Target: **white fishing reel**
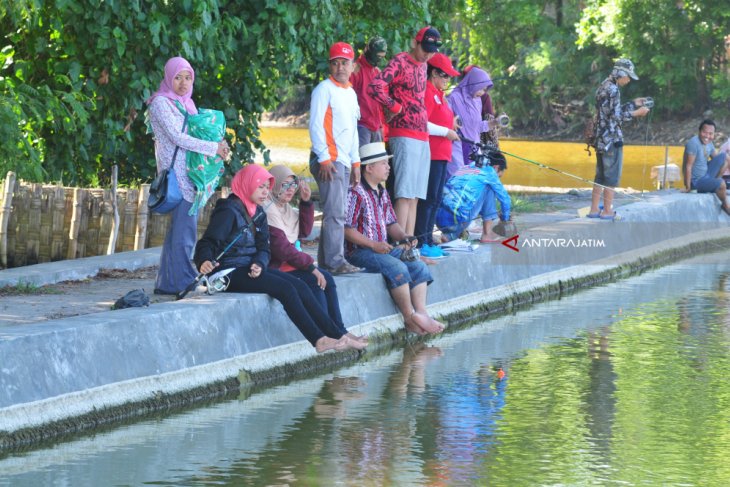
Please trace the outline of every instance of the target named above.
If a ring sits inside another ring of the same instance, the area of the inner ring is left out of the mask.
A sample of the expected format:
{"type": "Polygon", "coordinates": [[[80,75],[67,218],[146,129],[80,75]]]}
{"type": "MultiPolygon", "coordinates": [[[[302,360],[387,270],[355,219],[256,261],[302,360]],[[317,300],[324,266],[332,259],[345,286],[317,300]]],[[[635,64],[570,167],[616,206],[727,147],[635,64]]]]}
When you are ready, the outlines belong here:
{"type": "Polygon", "coordinates": [[[506,128],[508,127],[510,123],[510,119],[508,115],[504,113],[500,114],[496,119],[497,124],[502,128],[506,128]]]}
{"type": "Polygon", "coordinates": [[[206,288],[206,293],[211,296],[217,292],[221,292],[226,290],[230,284],[230,279],[227,275],[235,269],[229,268],[215,273],[209,276],[205,276],[201,278],[201,282],[206,288]]]}

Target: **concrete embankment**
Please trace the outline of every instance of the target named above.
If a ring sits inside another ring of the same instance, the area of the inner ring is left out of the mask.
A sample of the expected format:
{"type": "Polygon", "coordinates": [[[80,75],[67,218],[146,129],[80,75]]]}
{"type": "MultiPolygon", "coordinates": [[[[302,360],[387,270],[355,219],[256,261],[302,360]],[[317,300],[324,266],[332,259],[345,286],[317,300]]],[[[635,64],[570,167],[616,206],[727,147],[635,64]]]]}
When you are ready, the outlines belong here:
{"type": "MultiPolygon", "coordinates": [[[[27,324],[11,324],[0,327],[0,450],[171,407],[192,403],[237,390],[241,386],[368,358],[352,352],[317,355],[287,318],[280,304],[264,295],[218,294],[212,296],[200,295],[181,301],[156,304],[150,307],[104,312],[27,324]]],[[[624,220],[616,222],[574,218],[528,229],[515,242],[518,252],[499,244],[483,245],[473,253],[455,253],[432,268],[435,281],[429,290],[429,310],[455,327],[476,316],[481,317],[627,275],[682,258],[727,248],[730,243],[730,219],[721,213],[715,196],[672,193],[651,196],[620,208],[624,220]]],[[[351,330],[371,336],[371,350],[391,345],[404,337],[402,323],[379,275],[360,274],[336,278],[344,320],[351,330]]],[[[29,269],[0,271],[0,285],[17,284],[19,279],[37,284],[51,274],[55,280],[86,277],[101,268],[138,268],[154,263],[155,250],[38,265],[29,269]]]]}

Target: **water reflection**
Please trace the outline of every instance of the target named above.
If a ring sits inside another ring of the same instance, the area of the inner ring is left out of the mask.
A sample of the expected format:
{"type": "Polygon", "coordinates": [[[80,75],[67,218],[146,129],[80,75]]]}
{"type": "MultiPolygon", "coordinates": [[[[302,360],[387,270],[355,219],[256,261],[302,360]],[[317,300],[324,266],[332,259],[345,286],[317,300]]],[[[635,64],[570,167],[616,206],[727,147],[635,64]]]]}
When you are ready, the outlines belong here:
{"type": "Polygon", "coordinates": [[[726,457],[730,451],[730,343],[730,267],[725,264],[728,254],[649,273],[630,280],[577,294],[439,338],[427,344],[415,344],[331,374],[276,387],[240,399],[154,421],[149,421],[65,444],[0,460],[0,485],[395,485],[727,485],[730,475],[726,457]]]}

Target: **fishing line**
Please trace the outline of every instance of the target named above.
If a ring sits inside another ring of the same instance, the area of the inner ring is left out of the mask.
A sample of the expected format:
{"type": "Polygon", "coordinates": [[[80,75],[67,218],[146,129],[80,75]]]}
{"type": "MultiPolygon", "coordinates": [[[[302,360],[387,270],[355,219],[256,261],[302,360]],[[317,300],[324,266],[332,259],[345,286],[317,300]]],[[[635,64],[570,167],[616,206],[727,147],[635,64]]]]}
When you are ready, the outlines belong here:
{"type": "MultiPolygon", "coordinates": [[[[648,157],[648,138],[650,127],[651,118],[654,110],[650,110],[647,117],[646,121],[645,140],[644,148],[645,158],[643,166],[642,177],[642,186],[641,191],[642,197],[644,192],[644,185],[646,181],[646,168],[648,157]]],[[[652,108],[653,106],[653,100],[652,102],[652,108]]]]}
{"type": "Polygon", "coordinates": [[[617,192],[620,192],[631,198],[641,201],[643,198],[632,195],[623,190],[606,186],[587,179],[547,165],[503,150],[504,149],[494,149],[485,144],[482,144],[462,137],[462,140],[478,147],[482,150],[495,153],[501,153],[532,164],[544,169],[548,169],[562,175],[576,179],[586,183],[617,192]]]}
{"type": "Polygon", "coordinates": [[[558,173],[584,182],[593,185],[616,192],[619,192],[631,198],[641,201],[642,198],[631,194],[622,189],[610,187],[606,186],[570,173],[549,166],[542,163],[525,158],[505,151],[501,149],[497,151],[515,158],[535,165],[541,168],[549,169],[558,173]]]}

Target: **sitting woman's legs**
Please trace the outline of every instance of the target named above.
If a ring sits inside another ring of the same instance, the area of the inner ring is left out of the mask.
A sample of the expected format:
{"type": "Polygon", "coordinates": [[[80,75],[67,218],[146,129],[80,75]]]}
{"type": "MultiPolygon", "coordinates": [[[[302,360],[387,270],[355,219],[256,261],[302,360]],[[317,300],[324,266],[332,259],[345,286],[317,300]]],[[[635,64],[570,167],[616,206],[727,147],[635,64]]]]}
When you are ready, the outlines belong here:
{"type": "Polygon", "coordinates": [[[326,310],[329,316],[341,333],[346,334],[347,332],[342,319],[335,280],[329,272],[323,269],[317,268],[325,278],[327,284],[323,291],[319,286],[316,277],[311,272],[298,270],[292,271],[288,273],[306,283],[315,298],[319,303],[322,308],[326,310]]]}
{"type": "Polygon", "coordinates": [[[239,268],[229,274],[230,284],[227,291],[249,293],[265,293],[281,302],[288,316],[308,341],[314,346],[319,339],[326,335],[336,339],[342,338],[342,334],[321,308],[309,290],[306,284],[294,277],[273,269],[268,269],[257,278],[253,279],[248,276],[248,270],[244,268],[239,268]]]}

